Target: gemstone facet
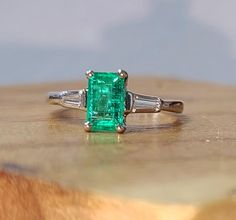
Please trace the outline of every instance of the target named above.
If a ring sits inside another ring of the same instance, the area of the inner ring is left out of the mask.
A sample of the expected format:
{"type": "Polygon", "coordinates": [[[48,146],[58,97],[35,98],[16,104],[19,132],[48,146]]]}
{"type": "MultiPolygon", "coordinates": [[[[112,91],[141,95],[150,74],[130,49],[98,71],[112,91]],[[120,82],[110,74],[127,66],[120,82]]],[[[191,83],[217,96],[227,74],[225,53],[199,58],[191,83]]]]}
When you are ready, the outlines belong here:
{"type": "Polygon", "coordinates": [[[86,123],[91,126],[91,131],[109,131],[113,132],[116,131],[118,126],[122,126],[125,127],[124,117],[125,109],[126,88],[125,83],[125,79],[121,77],[118,73],[114,72],[93,72],[93,75],[90,76],[88,80],[87,103],[87,108],[86,123]]]}

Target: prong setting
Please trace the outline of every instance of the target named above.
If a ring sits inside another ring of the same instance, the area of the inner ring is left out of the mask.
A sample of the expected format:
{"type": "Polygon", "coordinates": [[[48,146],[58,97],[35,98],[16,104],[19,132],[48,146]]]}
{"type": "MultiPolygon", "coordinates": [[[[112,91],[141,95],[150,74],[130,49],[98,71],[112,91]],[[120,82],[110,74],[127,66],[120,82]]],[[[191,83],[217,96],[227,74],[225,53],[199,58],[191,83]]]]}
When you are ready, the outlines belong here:
{"type": "Polygon", "coordinates": [[[127,79],[128,77],[128,73],[125,71],[121,69],[120,70],[119,68],[118,73],[121,78],[127,79]]]}
{"type": "Polygon", "coordinates": [[[84,129],[86,132],[90,132],[92,128],[91,124],[89,122],[85,122],[84,125],[84,129]]]}
{"type": "Polygon", "coordinates": [[[86,71],[86,74],[85,74],[87,78],[88,79],[92,77],[94,73],[92,70],[90,70],[86,71]]]}
{"type": "Polygon", "coordinates": [[[125,132],[126,128],[126,127],[122,125],[118,125],[116,128],[117,133],[121,133],[120,134],[125,132]]]}

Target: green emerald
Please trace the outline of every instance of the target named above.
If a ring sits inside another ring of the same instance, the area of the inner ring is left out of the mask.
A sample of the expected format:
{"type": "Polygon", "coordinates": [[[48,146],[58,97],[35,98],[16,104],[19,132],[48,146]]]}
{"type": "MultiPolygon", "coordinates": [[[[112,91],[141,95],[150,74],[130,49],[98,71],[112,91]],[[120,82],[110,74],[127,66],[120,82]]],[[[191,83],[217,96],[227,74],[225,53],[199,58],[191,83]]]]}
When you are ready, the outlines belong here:
{"type": "Polygon", "coordinates": [[[91,131],[116,131],[117,125],[125,126],[124,122],[125,102],[126,92],[125,83],[125,79],[119,76],[119,74],[114,72],[94,72],[92,76],[88,79],[87,104],[87,109],[86,122],[91,125],[91,131]]]}

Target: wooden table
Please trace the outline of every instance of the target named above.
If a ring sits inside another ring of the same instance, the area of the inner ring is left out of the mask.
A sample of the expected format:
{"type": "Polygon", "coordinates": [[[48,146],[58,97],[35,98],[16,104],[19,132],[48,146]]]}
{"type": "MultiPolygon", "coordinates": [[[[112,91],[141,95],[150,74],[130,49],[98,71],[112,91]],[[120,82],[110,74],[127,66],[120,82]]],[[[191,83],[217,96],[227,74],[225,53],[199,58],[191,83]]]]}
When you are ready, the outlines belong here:
{"type": "Polygon", "coordinates": [[[86,82],[63,83],[25,86],[4,87],[0,88],[0,168],[10,171],[54,181],[66,186],[124,197],[140,199],[157,203],[200,204],[235,195],[236,188],[236,88],[232,87],[193,82],[152,78],[145,79],[130,77],[129,89],[135,92],[160,96],[168,99],[181,99],[185,101],[185,113],[181,115],[163,113],[159,114],[137,114],[129,115],[127,119],[128,128],[126,133],[122,135],[109,133],[84,133],[82,125],[84,121],[85,114],[79,111],[48,105],[46,100],[48,91],[84,88],[86,82]]]}

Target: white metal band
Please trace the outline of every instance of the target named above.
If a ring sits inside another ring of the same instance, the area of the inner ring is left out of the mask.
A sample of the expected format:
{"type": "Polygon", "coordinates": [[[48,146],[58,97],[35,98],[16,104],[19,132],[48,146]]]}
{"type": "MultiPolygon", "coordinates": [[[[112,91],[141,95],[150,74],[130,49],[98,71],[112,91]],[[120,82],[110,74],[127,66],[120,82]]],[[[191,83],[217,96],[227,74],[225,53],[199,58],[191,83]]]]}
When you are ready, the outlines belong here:
{"type": "MultiPolygon", "coordinates": [[[[181,101],[164,100],[158,97],[138,94],[129,91],[127,92],[126,103],[126,114],[133,113],[156,113],[162,111],[166,111],[178,113],[182,113],[183,111],[184,103],[181,101]]],[[[57,104],[65,107],[79,109],[85,111],[86,111],[86,96],[87,92],[86,88],[81,90],[72,90],[57,92],[50,92],[48,98],[50,103],[53,104],[57,104]]]]}
{"type": "Polygon", "coordinates": [[[85,111],[86,111],[86,90],[84,89],[80,90],[72,90],[57,92],[49,92],[48,95],[48,99],[50,104],[55,104],[60,105],[64,107],[71,108],[79,109],[85,111]]]}

